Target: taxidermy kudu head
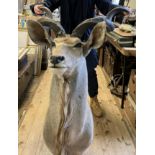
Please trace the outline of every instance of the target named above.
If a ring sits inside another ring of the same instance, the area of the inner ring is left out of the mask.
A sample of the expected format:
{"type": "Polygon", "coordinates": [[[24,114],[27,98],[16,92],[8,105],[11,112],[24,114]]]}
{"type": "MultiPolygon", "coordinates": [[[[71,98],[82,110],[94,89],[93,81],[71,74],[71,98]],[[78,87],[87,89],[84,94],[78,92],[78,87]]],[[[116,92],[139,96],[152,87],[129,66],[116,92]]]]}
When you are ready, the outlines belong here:
{"type": "Polygon", "coordinates": [[[44,44],[52,48],[52,55],[50,58],[51,65],[52,68],[56,68],[57,71],[54,73],[58,72],[64,74],[67,70],[69,74],[76,66],[80,59],[88,55],[91,49],[94,48],[99,48],[103,43],[106,30],[106,25],[109,27],[107,28],[111,30],[115,27],[111,21],[114,16],[119,13],[124,11],[128,12],[125,8],[121,7],[113,9],[112,11],[107,14],[107,17],[103,16],[100,16],[93,18],[88,19],[83,22],[76,27],[73,31],[71,35],[66,35],[65,31],[61,25],[57,22],[51,19],[52,15],[49,9],[43,6],[42,10],[48,13],[46,13],[48,17],[45,17],[41,18],[37,21],[29,20],[27,21],[28,31],[30,36],[32,40],[33,41],[37,44],[43,45],[44,44]],[[79,39],[83,36],[84,32],[91,26],[95,26],[89,38],[86,42],[83,42],[79,39]],[[55,39],[50,36],[47,30],[47,28],[55,33],[56,38],[55,39]]]}
{"type": "MultiPolygon", "coordinates": [[[[51,66],[53,70],[53,77],[50,95],[50,102],[47,114],[46,119],[44,130],[44,137],[46,144],[51,151],[55,155],[82,155],[85,150],[91,143],[93,139],[93,120],[91,111],[89,106],[87,102],[88,90],[88,83],[87,70],[86,65],[85,58],[89,53],[92,48],[99,48],[103,44],[105,36],[106,31],[106,27],[108,24],[108,28],[113,29],[114,27],[111,21],[104,16],[100,16],[98,17],[91,18],[84,21],[76,27],[70,35],[65,33],[65,31],[61,25],[53,20],[47,17],[43,17],[36,21],[30,20],[27,21],[28,32],[33,42],[40,45],[46,45],[52,50],[52,54],[50,58],[51,66]],[[94,27],[87,41],[83,42],[80,39],[89,26],[94,26],[94,27]],[[48,30],[52,30],[55,34],[56,38],[52,38],[48,30]]],[[[108,14],[108,16],[110,19],[121,10],[124,11],[124,9],[115,9],[108,14]]],[[[49,17],[51,17],[50,13],[48,12],[49,17]]]]}
{"type": "MultiPolygon", "coordinates": [[[[27,21],[28,28],[31,39],[37,44],[41,44],[41,45],[45,44],[49,47],[52,48],[51,56],[50,58],[51,66],[53,69],[54,73],[63,74],[66,72],[69,74],[73,73],[72,72],[80,62],[85,56],[89,54],[89,51],[93,48],[99,48],[103,43],[105,35],[106,30],[106,26],[105,22],[101,22],[96,25],[93,30],[89,38],[86,42],[82,42],[79,37],[78,37],[73,34],[69,35],[65,34],[65,32],[63,28],[57,23],[51,19],[43,17],[36,21],[31,20],[27,21]],[[48,22],[49,26],[51,23],[51,27],[57,37],[53,39],[49,34],[47,30],[42,26],[47,24],[48,22]],[[56,27],[54,30],[54,26],[56,27]]],[[[79,28],[78,26],[78,30],[82,28],[82,24],[79,28]]],[[[100,20],[103,21],[102,17],[100,17],[100,20]]],[[[75,32],[76,28],[75,30],[72,32],[75,32]]],[[[77,34],[80,32],[76,32],[77,34]]]]}

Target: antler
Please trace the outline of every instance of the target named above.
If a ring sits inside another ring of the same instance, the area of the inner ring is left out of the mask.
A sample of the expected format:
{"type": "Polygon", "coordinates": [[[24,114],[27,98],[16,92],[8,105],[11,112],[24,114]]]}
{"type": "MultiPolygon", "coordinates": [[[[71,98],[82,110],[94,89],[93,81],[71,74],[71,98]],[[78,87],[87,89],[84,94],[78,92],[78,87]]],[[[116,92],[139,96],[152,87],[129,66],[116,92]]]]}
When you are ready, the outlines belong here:
{"type": "Polygon", "coordinates": [[[120,13],[124,12],[129,13],[129,10],[126,8],[122,7],[118,7],[113,9],[106,15],[108,16],[97,16],[93,18],[88,19],[79,24],[72,32],[71,36],[75,36],[81,38],[86,30],[90,27],[95,25],[100,22],[105,21],[108,28],[108,30],[112,31],[114,28],[115,27],[112,21],[113,17],[120,13]]]}

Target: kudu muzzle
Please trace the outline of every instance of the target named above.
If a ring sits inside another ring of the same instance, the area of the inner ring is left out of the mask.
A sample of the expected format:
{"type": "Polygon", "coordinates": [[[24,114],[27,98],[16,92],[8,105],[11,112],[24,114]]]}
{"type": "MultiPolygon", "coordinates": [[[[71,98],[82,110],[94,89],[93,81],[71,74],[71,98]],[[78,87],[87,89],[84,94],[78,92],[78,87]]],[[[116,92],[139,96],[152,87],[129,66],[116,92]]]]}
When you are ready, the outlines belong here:
{"type": "Polygon", "coordinates": [[[54,66],[60,63],[65,60],[65,57],[63,56],[51,56],[50,59],[50,61],[54,66]]]}

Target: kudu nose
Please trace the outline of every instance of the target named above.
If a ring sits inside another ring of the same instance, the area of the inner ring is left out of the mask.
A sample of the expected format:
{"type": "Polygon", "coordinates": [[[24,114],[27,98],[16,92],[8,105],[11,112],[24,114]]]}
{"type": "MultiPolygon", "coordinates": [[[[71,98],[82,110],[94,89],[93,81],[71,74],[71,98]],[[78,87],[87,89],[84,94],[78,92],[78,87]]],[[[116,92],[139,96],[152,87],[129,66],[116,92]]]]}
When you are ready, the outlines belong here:
{"type": "Polygon", "coordinates": [[[64,60],[66,58],[63,56],[51,56],[50,58],[50,62],[55,65],[58,64],[64,60]]]}

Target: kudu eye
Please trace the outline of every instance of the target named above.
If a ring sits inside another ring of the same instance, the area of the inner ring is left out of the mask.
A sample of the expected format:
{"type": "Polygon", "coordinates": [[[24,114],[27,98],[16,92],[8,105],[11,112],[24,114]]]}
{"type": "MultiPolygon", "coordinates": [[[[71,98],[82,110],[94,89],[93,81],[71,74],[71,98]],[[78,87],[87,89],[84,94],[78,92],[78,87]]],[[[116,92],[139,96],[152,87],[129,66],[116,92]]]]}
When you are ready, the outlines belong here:
{"type": "Polygon", "coordinates": [[[78,44],[74,45],[75,48],[79,48],[82,47],[82,43],[76,43],[78,44]]]}

